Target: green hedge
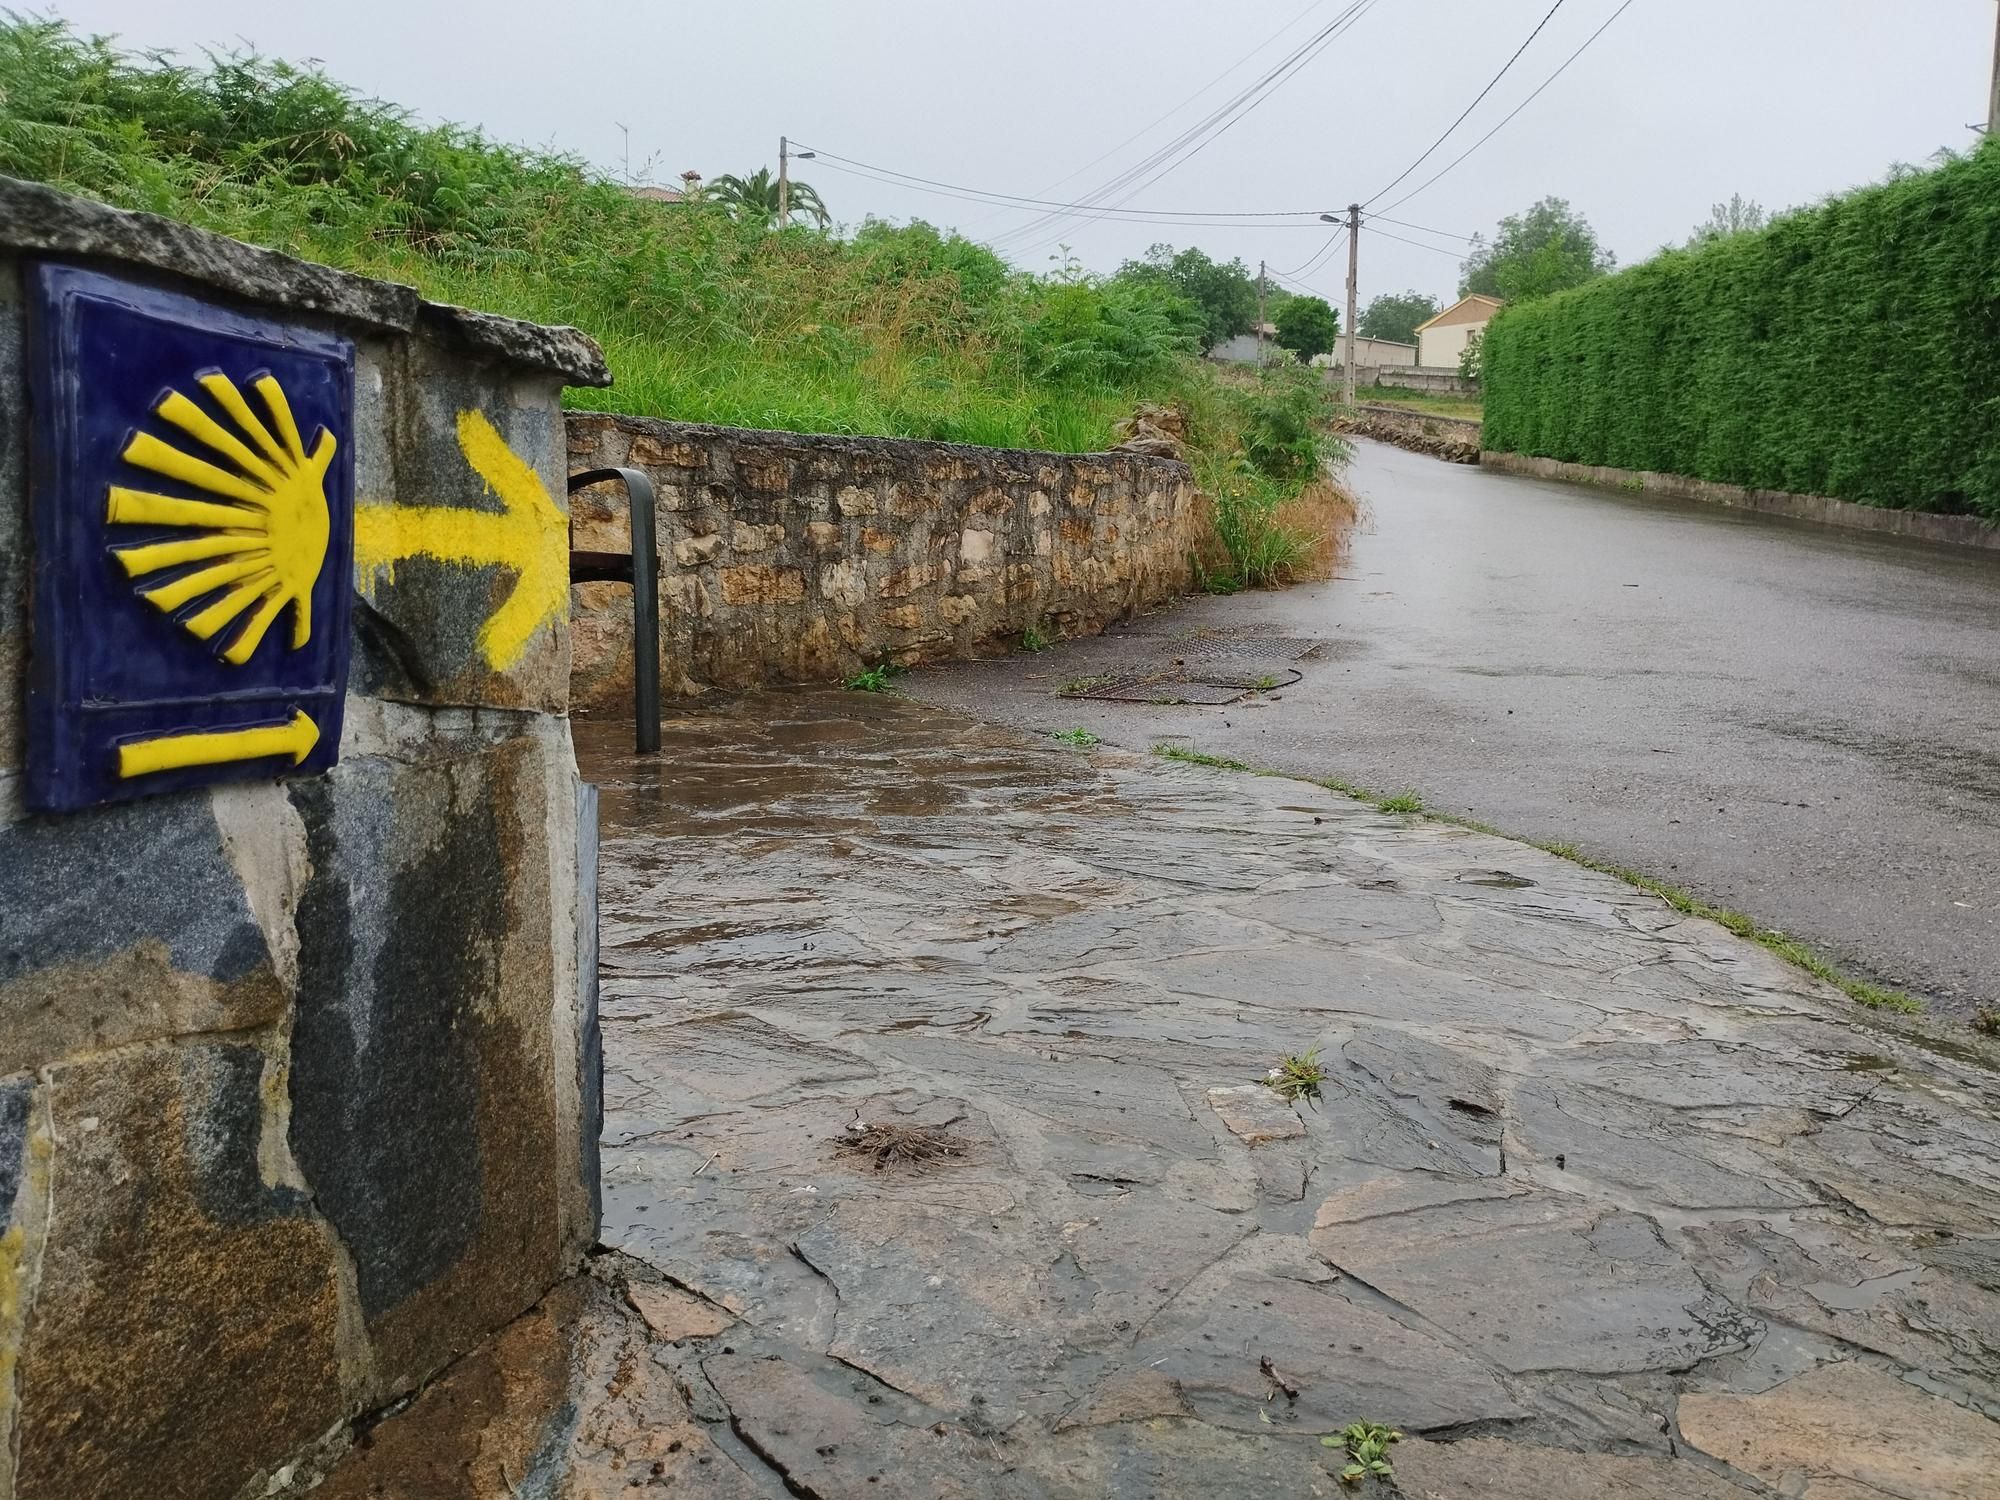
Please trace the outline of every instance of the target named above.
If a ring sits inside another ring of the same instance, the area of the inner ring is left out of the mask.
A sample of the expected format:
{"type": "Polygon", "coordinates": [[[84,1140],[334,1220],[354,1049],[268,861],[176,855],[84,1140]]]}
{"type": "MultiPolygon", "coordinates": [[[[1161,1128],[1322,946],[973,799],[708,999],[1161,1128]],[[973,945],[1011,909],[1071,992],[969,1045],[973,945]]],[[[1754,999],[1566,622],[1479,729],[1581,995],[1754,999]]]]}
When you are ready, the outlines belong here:
{"type": "Polygon", "coordinates": [[[1883,507],[1976,514],[2000,521],[2000,143],[1990,142],[1974,155],[1791,215],[1766,230],[1678,251],[1552,298],[1506,308],[1491,324],[1483,342],[1484,444],[1490,449],[1851,500],[1883,507]]]}

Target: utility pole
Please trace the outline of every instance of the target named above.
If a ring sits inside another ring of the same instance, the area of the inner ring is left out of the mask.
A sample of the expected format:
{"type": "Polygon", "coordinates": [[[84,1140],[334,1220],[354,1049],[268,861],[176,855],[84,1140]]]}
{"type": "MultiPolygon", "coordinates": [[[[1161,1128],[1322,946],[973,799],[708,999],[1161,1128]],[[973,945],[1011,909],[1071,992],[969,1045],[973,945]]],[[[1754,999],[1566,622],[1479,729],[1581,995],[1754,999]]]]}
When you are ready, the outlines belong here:
{"type": "Polygon", "coordinates": [[[1357,316],[1358,242],[1361,209],[1359,204],[1350,204],[1348,208],[1349,264],[1346,288],[1346,314],[1344,364],[1344,381],[1345,403],[1350,406],[1354,405],[1356,386],[1355,353],[1355,328],[1357,316]]]}
{"type": "Polygon", "coordinates": [[[1257,363],[1260,367],[1265,363],[1265,345],[1266,269],[1266,262],[1260,260],[1258,283],[1258,298],[1256,319],[1257,363]]]}
{"type": "Polygon", "coordinates": [[[787,138],[781,135],[780,139],[778,184],[777,225],[780,230],[787,228],[789,223],[789,186],[788,143],[787,138]]]}
{"type": "Polygon", "coordinates": [[[1991,136],[2000,136],[2000,19],[1996,19],[1996,29],[1994,62],[1990,94],[1987,133],[1991,136]]]}

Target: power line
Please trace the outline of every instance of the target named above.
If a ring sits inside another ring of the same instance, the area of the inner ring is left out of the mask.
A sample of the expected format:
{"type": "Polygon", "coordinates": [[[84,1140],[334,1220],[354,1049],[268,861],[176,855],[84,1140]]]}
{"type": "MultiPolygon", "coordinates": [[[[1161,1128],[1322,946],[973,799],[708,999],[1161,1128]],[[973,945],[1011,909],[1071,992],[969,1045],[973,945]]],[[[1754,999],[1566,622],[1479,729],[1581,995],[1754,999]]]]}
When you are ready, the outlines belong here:
{"type": "MultiPolygon", "coordinates": [[[[1117,208],[1197,154],[1259,105],[1371,9],[1377,0],[1353,0],[1338,16],[1229,101],[1154,152],[1083,197],[1083,204],[1117,208]],[[1125,195],[1108,204],[1104,201],[1121,192],[1125,195]]],[[[1056,210],[1037,221],[995,237],[995,245],[1007,240],[1024,241],[1074,213],[1056,210]]],[[[1024,248],[1033,249],[1051,241],[1045,237],[1024,248]]]]}
{"type": "MultiPolygon", "coordinates": [[[[1234,217],[1211,211],[1204,217],[1153,217],[1157,214],[1178,211],[1140,211],[1077,205],[1068,217],[1163,227],[1283,229],[1287,230],[1316,230],[1319,226],[1316,215],[1291,222],[1277,222],[1268,218],[1248,216],[1234,217]]],[[[974,203],[1005,211],[1034,214],[1041,211],[1031,206],[1009,203],[972,191],[922,187],[894,178],[820,159],[819,165],[845,176],[874,181],[935,196],[974,203]]]]}
{"type": "MultiPolygon", "coordinates": [[[[807,146],[822,162],[838,162],[855,170],[856,175],[868,175],[884,181],[893,180],[907,185],[926,187],[955,196],[993,202],[1001,206],[1019,206],[1077,211],[1091,210],[1093,204],[1044,199],[969,187],[920,176],[847,157],[818,146],[807,146]]],[[[1100,211],[1144,218],[1167,217],[1186,219],[1255,219],[1310,218],[1316,221],[1320,209],[1239,211],[1106,208],[1100,211]]]]}
{"type": "Polygon", "coordinates": [[[1281,273],[1275,273],[1282,278],[1303,276],[1308,274],[1322,264],[1335,252],[1347,231],[1343,224],[1333,232],[1323,246],[1302,265],[1281,273]]]}
{"type": "Polygon", "coordinates": [[[1517,116],[1549,87],[1632,6],[1635,0],[1623,0],[1616,11],[1571,54],[1550,76],[1507,115],[1462,154],[1430,178],[1388,206],[1393,209],[1409,201],[1433,185],[1467,159],[1517,116]]]}
{"type": "Polygon", "coordinates": [[[1452,239],[1470,242],[1475,237],[1437,229],[1390,218],[1380,212],[1368,215],[1368,223],[1378,222],[1394,224],[1399,227],[1452,239]]]}
{"type": "Polygon", "coordinates": [[[1365,202],[1370,203],[1386,194],[1404,180],[1435,152],[1493,90],[1563,5],[1566,0],[1555,0],[1554,4],[1498,73],[1488,83],[1442,135],[1392,181],[1365,202]]]}
{"type": "Polygon", "coordinates": [[[1114,155],[1178,113],[1214,88],[1258,54],[1270,46],[1312,12],[1321,8],[1329,0],[1314,0],[1290,20],[1209,82],[1176,105],[1112,147],[1041,190],[1046,193],[1080,176],[1090,168],[1114,155]]]}
{"type": "Polygon", "coordinates": [[[1384,230],[1376,229],[1372,233],[1377,237],[1391,240],[1418,248],[1425,249],[1456,260],[1463,260],[1465,252],[1423,243],[1390,233],[1384,230]]]}

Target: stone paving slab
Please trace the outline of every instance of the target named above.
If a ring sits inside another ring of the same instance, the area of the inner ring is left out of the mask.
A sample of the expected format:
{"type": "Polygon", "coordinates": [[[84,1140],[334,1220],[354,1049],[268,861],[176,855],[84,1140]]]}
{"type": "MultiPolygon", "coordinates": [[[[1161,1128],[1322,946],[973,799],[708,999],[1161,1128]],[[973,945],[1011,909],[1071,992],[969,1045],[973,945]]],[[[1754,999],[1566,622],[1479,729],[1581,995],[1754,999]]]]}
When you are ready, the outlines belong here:
{"type": "MultiPolygon", "coordinates": [[[[1867,1013],[1740,940],[1608,878],[1501,839],[1394,817],[1297,783],[1054,746],[916,705],[851,693],[756,697],[668,722],[660,761],[630,758],[623,725],[583,726],[579,750],[604,796],[605,1255],[584,1300],[521,1343],[561,1375],[499,1382],[571,1413],[531,1442],[540,1489],[471,1482],[436,1494],[1075,1497],[1335,1495],[1341,1456],[1317,1440],[1356,1420],[1399,1426],[1396,1492],[1441,1500],[1734,1495],[1964,1497],[2000,1469],[2000,1078],[1994,1057],[1867,1013]],[[1318,1099],[1288,1105],[1259,1082],[1279,1058],[1316,1049],[1327,1074],[1318,1099]]],[[[449,1415],[431,1394],[381,1430],[449,1415]]]]}

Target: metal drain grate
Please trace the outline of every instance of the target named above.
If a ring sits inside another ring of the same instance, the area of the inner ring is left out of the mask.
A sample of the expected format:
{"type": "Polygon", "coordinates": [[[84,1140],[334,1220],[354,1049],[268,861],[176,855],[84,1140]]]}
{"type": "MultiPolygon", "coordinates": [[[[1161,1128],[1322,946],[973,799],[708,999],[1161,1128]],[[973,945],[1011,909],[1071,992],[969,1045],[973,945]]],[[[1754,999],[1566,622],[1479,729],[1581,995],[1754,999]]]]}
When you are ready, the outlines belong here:
{"type": "Polygon", "coordinates": [[[1324,642],[1311,638],[1208,635],[1203,634],[1171,641],[1171,655],[1185,662],[1206,664],[1275,663],[1287,664],[1314,659],[1324,642]]]}

